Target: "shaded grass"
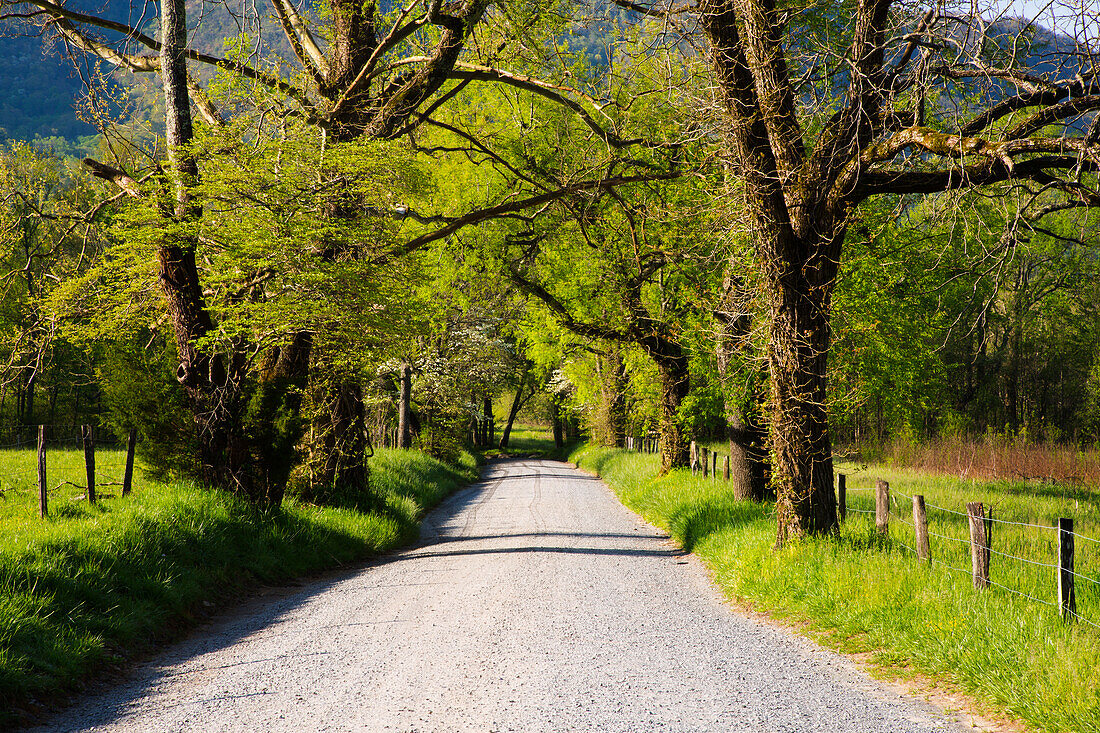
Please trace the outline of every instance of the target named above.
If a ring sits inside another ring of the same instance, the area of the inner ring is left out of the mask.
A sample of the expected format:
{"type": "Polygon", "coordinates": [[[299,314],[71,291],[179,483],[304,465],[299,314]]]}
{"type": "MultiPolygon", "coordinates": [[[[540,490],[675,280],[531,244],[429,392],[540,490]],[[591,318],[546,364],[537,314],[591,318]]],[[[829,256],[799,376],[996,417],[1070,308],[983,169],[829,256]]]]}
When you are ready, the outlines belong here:
{"type": "MultiPolygon", "coordinates": [[[[585,447],[570,457],[583,467],[599,471],[626,504],[702,558],[725,593],[773,615],[798,622],[823,641],[848,652],[871,652],[874,660],[902,676],[917,672],[950,682],[992,709],[1002,711],[1044,731],[1100,731],[1100,632],[1083,624],[1063,625],[1055,609],[999,589],[975,593],[969,575],[938,565],[931,567],[918,563],[901,544],[909,527],[894,521],[890,540],[878,537],[869,516],[853,514],[838,536],[794,542],[774,551],[775,522],[771,506],[736,501],[726,483],[693,476],[682,469],[659,478],[657,457],[618,450],[585,447]]],[[[1003,519],[1016,512],[1042,522],[1069,510],[1068,500],[1050,496],[1032,496],[1018,484],[959,484],[952,479],[883,471],[895,493],[924,493],[929,501],[951,507],[970,499],[994,503],[1003,519]]],[[[994,530],[994,550],[1035,553],[1050,561],[1042,542],[1016,537],[1000,525],[994,530]]],[[[1095,536],[1095,507],[1077,500],[1079,529],[1095,536]]],[[[850,465],[852,487],[870,484],[871,468],[863,476],[850,465]]],[[[1078,570],[1098,578],[1095,561],[1087,558],[1078,570]]],[[[940,525],[945,532],[954,531],[953,518],[940,525]]],[[[1045,599],[1053,593],[1048,583],[1045,599]]]]}
{"type": "Polygon", "coordinates": [[[24,502],[25,516],[17,511],[15,496],[0,524],[0,722],[7,723],[36,707],[33,701],[70,689],[89,674],[174,635],[197,619],[206,604],[231,598],[255,583],[274,583],[362,559],[393,548],[414,538],[422,514],[454,489],[477,477],[473,459],[466,455],[461,466],[452,468],[412,451],[380,451],[371,463],[376,506],[372,511],[305,505],[288,501],[280,510],[262,512],[229,494],[183,486],[150,485],[126,498],[111,499],[42,521],[34,517],[35,503],[24,502]]]}

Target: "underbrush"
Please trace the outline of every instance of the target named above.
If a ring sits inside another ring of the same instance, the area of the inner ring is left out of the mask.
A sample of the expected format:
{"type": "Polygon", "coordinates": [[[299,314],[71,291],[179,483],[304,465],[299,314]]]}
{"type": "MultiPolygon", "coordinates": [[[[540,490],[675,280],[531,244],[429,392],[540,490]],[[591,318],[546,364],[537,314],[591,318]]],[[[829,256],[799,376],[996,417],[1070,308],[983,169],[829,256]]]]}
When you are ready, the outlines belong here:
{"type": "Polygon", "coordinates": [[[90,507],[80,501],[60,504],[47,521],[37,519],[35,503],[26,500],[21,511],[13,494],[0,517],[0,723],[8,723],[37,709],[42,699],[73,688],[90,675],[173,636],[196,621],[210,607],[230,599],[256,583],[272,583],[357,561],[413,540],[422,514],[453,490],[477,477],[473,459],[465,454],[459,467],[450,467],[413,451],[380,451],[371,462],[374,502],[369,511],[308,505],[289,501],[280,509],[262,512],[229,494],[184,486],[146,485],[128,497],[105,499],[90,507]]]}
{"type": "MultiPolygon", "coordinates": [[[[1044,581],[1045,594],[1035,601],[997,587],[979,593],[972,588],[968,560],[957,560],[964,573],[947,566],[957,561],[945,547],[958,543],[946,540],[932,546],[942,561],[931,566],[918,562],[903,545],[912,529],[895,520],[888,540],[875,533],[873,516],[852,512],[838,536],[791,542],[779,551],[773,550],[776,529],[772,506],[739,502],[725,482],[693,476],[684,469],[659,478],[657,456],[588,447],[575,452],[571,458],[587,469],[598,471],[629,507],[669,533],[708,565],[724,593],[774,616],[794,621],[825,643],[848,652],[870,652],[873,661],[901,677],[920,673],[962,689],[991,709],[1002,711],[1044,731],[1100,731],[1100,630],[1083,623],[1064,625],[1055,608],[1039,601],[1053,601],[1053,570],[1044,581]]],[[[1095,499],[1067,498],[1043,485],[965,483],[946,477],[931,477],[915,472],[866,470],[863,476],[852,466],[841,467],[850,470],[849,487],[861,488],[874,476],[889,480],[894,495],[923,493],[928,501],[946,507],[981,500],[998,507],[994,515],[1007,519],[1020,513],[1036,524],[1050,524],[1051,516],[1076,516],[1078,532],[1098,537],[1095,499]]],[[[1033,553],[1037,561],[1051,563],[1053,550],[1040,539],[1026,544],[1020,537],[1035,528],[994,526],[993,549],[1015,554],[1033,553]]],[[[1078,542],[1078,573],[1100,580],[1100,562],[1078,542]]],[[[955,519],[934,519],[933,530],[951,537],[955,519]]],[[[849,505],[854,509],[870,507],[858,491],[849,491],[849,505]]],[[[1008,585],[1014,580],[997,569],[1000,558],[994,555],[993,579],[1008,585]]],[[[1078,595],[1079,612],[1100,618],[1100,607],[1087,609],[1078,595]]]]}

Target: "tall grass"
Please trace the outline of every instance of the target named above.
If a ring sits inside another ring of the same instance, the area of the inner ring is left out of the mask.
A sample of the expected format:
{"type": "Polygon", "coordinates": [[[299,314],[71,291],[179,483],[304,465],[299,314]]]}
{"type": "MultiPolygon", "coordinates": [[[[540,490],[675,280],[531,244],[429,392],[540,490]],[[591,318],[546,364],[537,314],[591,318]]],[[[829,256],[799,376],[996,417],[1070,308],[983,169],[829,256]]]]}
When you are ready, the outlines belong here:
{"type": "MultiPolygon", "coordinates": [[[[703,559],[726,594],[779,617],[795,620],[823,641],[848,652],[872,652],[874,661],[903,676],[916,671],[952,683],[989,707],[1025,721],[1035,729],[1049,731],[1100,731],[1100,631],[1084,624],[1063,624],[1055,608],[996,587],[984,592],[974,591],[968,572],[959,572],[941,563],[969,569],[951,541],[933,539],[933,553],[942,561],[930,567],[917,561],[907,549],[910,528],[900,522],[906,509],[902,495],[924,494],[929,502],[952,508],[977,499],[995,506],[995,516],[1048,524],[1056,516],[1075,516],[1079,532],[1099,538],[1096,498],[1068,497],[1054,487],[1039,484],[966,482],[909,471],[848,467],[850,488],[862,488],[880,477],[888,480],[899,503],[889,540],[877,536],[872,516],[852,513],[838,536],[797,541],[774,551],[775,523],[772,506],[738,502],[727,484],[678,470],[659,478],[656,457],[608,449],[584,448],[572,459],[601,473],[625,503],[703,559]]],[[[1050,563],[1053,555],[1044,533],[1034,528],[996,525],[992,549],[1050,563]]],[[[1053,600],[1053,570],[1020,570],[994,555],[993,580],[1053,600]]],[[[954,515],[938,516],[930,509],[933,532],[960,537],[962,526],[954,515]]],[[[1079,555],[1078,572],[1100,580],[1100,566],[1094,553],[1079,555]]],[[[1100,621],[1096,599],[1079,596],[1079,610],[1100,621]]],[[[850,491],[850,507],[873,507],[869,492],[850,491]]]]}
{"type": "Polygon", "coordinates": [[[968,479],[974,478],[1054,482],[1070,486],[1100,486],[1100,450],[1083,450],[1071,445],[1052,443],[1030,443],[1025,439],[1016,440],[996,435],[988,435],[980,439],[953,436],[916,443],[902,439],[877,447],[864,447],[859,451],[864,460],[910,468],[968,479]]]}
{"type": "Polygon", "coordinates": [[[229,494],[186,486],[140,485],[130,497],[106,499],[91,507],[81,500],[64,503],[46,522],[36,518],[37,503],[20,491],[6,492],[0,523],[0,724],[35,712],[39,700],[71,688],[91,673],[173,635],[195,621],[207,606],[232,597],[251,584],[277,582],[381,553],[413,538],[422,513],[455,488],[476,477],[476,467],[468,455],[460,467],[449,467],[412,451],[380,451],[371,463],[376,504],[366,512],[351,508],[319,507],[288,502],[278,510],[262,512],[229,494]]]}

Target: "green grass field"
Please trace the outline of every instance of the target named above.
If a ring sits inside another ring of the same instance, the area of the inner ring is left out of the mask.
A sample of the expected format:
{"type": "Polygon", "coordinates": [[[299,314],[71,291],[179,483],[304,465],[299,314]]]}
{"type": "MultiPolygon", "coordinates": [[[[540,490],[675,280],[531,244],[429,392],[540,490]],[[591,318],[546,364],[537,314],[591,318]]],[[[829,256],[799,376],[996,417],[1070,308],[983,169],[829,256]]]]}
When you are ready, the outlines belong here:
{"type": "MultiPolygon", "coordinates": [[[[6,533],[32,529],[37,526],[38,513],[37,462],[36,449],[0,449],[0,520],[6,533]],[[25,525],[19,519],[28,520],[25,525]]],[[[77,447],[51,448],[47,452],[47,482],[49,511],[56,518],[71,518],[90,515],[85,498],[86,473],[84,451],[77,447]]],[[[121,495],[126,453],[122,449],[97,447],[95,452],[97,497],[109,501],[121,495]]],[[[135,492],[140,492],[152,485],[146,479],[139,459],[134,468],[132,487],[135,492]]]]}
{"type": "MultiPolygon", "coordinates": [[[[1054,605],[1054,570],[1047,566],[1054,561],[1054,532],[1043,527],[995,524],[992,546],[993,551],[1023,557],[1028,563],[993,554],[991,580],[1017,592],[994,587],[980,593],[972,588],[968,548],[953,539],[932,538],[933,566],[920,563],[902,544],[912,545],[912,528],[899,521],[912,511],[908,496],[919,493],[931,504],[964,512],[966,501],[982,501],[994,507],[994,518],[1048,526],[1059,516],[1074,516],[1080,534],[1100,539],[1097,493],[1042,484],[964,482],[899,470],[840,464],[847,474],[851,509],[873,509],[872,493],[852,490],[872,486],[877,477],[889,481],[897,507],[893,513],[889,541],[875,533],[873,515],[852,512],[838,536],[794,542],[774,551],[775,521],[772,507],[736,501],[727,484],[679,470],[658,478],[658,457],[586,446],[571,457],[583,467],[600,472],[626,504],[705,560],[725,594],[757,609],[794,622],[825,643],[848,652],[871,652],[873,661],[899,677],[921,672],[965,691],[983,705],[1021,719],[1034,729],[1048,731],[1100,731],[1100,631],[1085,623],[1063,624],[1054,605]]],[[[967,537],[966,518],[929,508],[930,531],[952,538],[967,537]]],[[[1091,580],[1100,580],[1097,546],[1082,538],[1078,540],[1077,572],[1091,580]]],[[[1091,581],[1078,579],[1078,610],[1084,618],[1100,624],[1100,608],[1091,581]]]]}
{"type": "Polygon", "coordinates": [[[516,422],[510,432],[508,449],[502,451],[495,448],[485,451],[484,455],[488,457],[494,456],[523,454],[561,460],[568,452],[564,449],[560,449],[555,446],[551,429],[546,426],[520,423],[516,422]]]}
{"type": "MultiPolygon", "coordinates": [[[[66,484],[55,493],[49,520],[37,517],[37,492],[21,483],[20,471],[34,463],[33,451],[4,453],[0,465],[0,623],[0,725],[34,712],[55,695],[71,689],[92,674],[175,635],[193,623],[211,606],[233,598],[255,583],[273,583],[369,557],[414,539],[422,513],[456,488],[476,478],[474,459],[465,455],[461,467],[446,466],[417,452],[381,450],[371,461],[373,495],[370,509],[319,507],[288,501],[277,511],[261,512],[226,493],[137,481],[132,495],[105,498],[93,506],[73,497],[81,492],[66,484]]],[[[61,472],[67,457],[58,455],[49,485],[66,480],[61,472]]]]}

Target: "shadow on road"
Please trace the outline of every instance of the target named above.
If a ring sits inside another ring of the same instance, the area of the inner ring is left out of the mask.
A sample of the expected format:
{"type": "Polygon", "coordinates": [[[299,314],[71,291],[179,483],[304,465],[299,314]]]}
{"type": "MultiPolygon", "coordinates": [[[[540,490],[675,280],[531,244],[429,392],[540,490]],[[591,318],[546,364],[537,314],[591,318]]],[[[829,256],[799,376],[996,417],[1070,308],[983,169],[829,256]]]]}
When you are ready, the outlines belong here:
{"type": "MultiPolygon", "coordinates": [[[[110,687],[76,700],[70,708],[59,712],[30,730],[45,731],[65,731],[106,726],[138,708],[142,698],[169,678],[193,674],[200,670],[177,669],[191,660],[233,645],[257,633],[288,621],[314,597],[355,576],[392,563],[435,557],[516,553],[547,553],[640,556],[672,558],[686,554],[681,550],[665,546],[642,550],[637,547],[638,541],[666,542],[664,535],[617,533],[578,533],[557,531],[487,534],[483,532],[470,536],[448,536],[444,533],[422,538],[419,544],[376,558],[354,568],[309,581],[301,588],[288,587],[264,589],[238,606],[225,612],[206,625],[195,629],[190,636],[160,652],[150,661],[131,670],[124,680],[110,682],[110,687]],[[520,547],[454,548],[457,543],[477,541],[507,540],[516,538],[547,538],[548,544],[528,544],[520,547]],[[605,547],[576,547],[567,545],[568,538],[608,542],[605,547]],[[614,547],[614,540],[629,540],[632,546],[614,547]],[[555,537],[565,540],[561,545],[552,544],[555,537]]],[[[563,479],[572,482],[591,482],[599,479],[578,471],[563,472],[564,465],[558,461],[519,459],[496,461],[487,466],[480,481],[456,492],[426,516],[422,526],[441,528],[506,482],[534,479],[563,479]],[[507,473],[510,466],[520,468],[525,473],[507,473]]]]}

